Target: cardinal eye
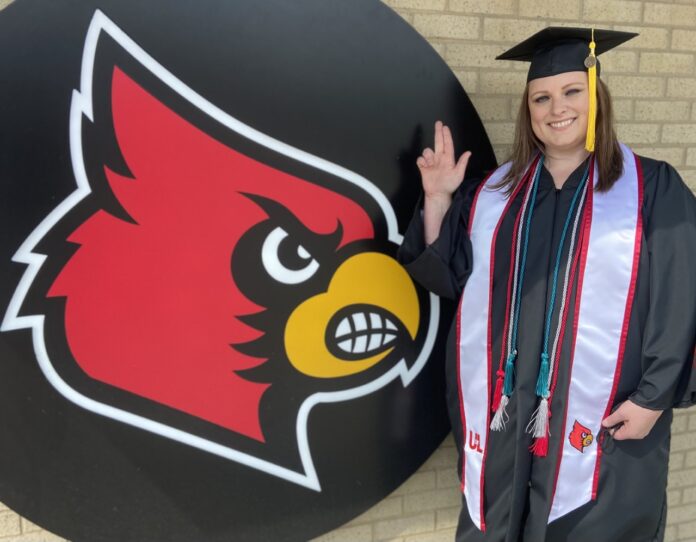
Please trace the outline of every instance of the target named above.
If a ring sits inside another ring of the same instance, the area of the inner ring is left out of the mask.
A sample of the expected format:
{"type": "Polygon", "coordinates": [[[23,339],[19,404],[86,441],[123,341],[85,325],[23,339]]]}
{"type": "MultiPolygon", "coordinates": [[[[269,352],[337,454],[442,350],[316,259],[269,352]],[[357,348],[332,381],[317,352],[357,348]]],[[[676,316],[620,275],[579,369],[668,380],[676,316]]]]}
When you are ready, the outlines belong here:
{"type": "Polygon", "coordinates": [[[276,227],[267,236],[262,247],[262,260],[264,268],[273,279],[284,284],[298,284],[304,282],[313,276],[319,268],[319,264],[303,246],[293,241],[285,230],[280,227],[276,227]]]}

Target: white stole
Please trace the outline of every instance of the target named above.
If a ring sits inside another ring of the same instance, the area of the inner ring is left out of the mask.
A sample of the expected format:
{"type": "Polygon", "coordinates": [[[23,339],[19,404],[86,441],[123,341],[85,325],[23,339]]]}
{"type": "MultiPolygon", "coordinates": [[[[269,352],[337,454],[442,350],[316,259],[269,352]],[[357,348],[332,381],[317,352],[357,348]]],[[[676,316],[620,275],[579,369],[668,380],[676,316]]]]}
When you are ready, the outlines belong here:
{"type": "MultiPolygon", "coordinates": [[[[624,172],[607,193],[589,191],[587,205],[592,210],[584,224],[585,232],[581,255],[573,332],[574,336],[571,359],[571,376],[568,390],[557,390],[567,396],[564,434],[550,437],[562,439],[549,523],[596,498],[601,451],[597,443],[601,422],[610,412],[618,382],[635,287],[641,236],[642,175],[636,157],[628,147],[621,145],[624,161],[624,172]],[[569,442],[576,421],[592,432],[592,442],[579,450],[569,442]]],[[[462,294],[457,315],[457,373],[463,433],[462,489],[471,519],[480,530],[485,531],[485,514],[483,503],[484,476],[490,420],[492,361],[491,356],[490,313],[492,305],[493,261],[497,231],[514,196],[508,198],[499,190],[490,189],[509,171],[510,164],[503,164],[482,184],[472,204],[469,229],[473,252],[473,269],[462,294]]],[[[595,167],[590,180],[594,185],[598,175],[595,167]]],[[[555,461],[549,455],[541,461],[555,461]]]]}

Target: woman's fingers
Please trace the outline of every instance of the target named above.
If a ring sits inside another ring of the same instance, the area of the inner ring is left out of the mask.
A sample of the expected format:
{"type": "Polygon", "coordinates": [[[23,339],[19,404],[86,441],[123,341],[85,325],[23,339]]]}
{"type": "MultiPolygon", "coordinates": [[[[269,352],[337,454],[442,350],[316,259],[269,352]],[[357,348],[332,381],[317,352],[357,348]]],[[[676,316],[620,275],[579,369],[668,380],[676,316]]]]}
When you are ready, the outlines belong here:
{"type": "Polygon", "coordinates": [[[435,124],[435,128],[434,145],[435,153],[438,154],[442,153],[444,148],[444,144],[443,123],[438,120],[435,124]]]}
{"type": "Polygon", "coordinates": [[[443,155],[453,163],[454,161],[454,147],[452,135],[450,129],[445,125],[443,125],[443,155]]]}
{"type": "Polygon", "coordinates": [[[423,158],[424,158],[427,165],[428,166],[430,166],[434,165],[435,161],[435,154],[432,149],[428,148],[426,148],[423,152],[423,158]]]}

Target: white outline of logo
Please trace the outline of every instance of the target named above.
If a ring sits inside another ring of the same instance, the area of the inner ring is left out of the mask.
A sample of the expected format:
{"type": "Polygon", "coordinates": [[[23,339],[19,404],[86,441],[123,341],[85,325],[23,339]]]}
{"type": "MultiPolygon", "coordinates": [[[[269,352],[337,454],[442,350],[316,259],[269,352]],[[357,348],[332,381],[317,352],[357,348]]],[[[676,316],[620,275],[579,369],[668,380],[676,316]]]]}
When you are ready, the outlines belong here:
{"type": "Polygon", "coordinates": [[[82,115],[93,121],[92,94],[93,69],[100,32],[106,33],[160,80],[199,109],[228,128],[268,148],[345,180],[363,189],[376,201],[386,218],[389,240],[399,245],[403,238],[398,232],[396,218],[388,199],[374,184],[358,174],[272,138],[242,123],[203,98],[152,58],[101,11],[96,9],[86,36],[81,71],[80,91],[73,90],[70,115],[70,152],[77,188],[42,221],[19,248],[11,261],[28,265],[11,300],[0,328],[2,332],[31,328],[35,353],[41,369],[54,388],[70,401],[90,411],[151,432],[259,470],[316,491],[322,491],[312,459],[308,441],[307,424],[310,411],[317,404],[347,401],[372,393],[400,377],[405,388],[421,372],[434,345],[439,319],[439,298],[430,293],[430,321],[423,348],[410,370],[403,359],[383,375],[371,382],[348,390],[315,393],[304,400],[298,412],[296,434],[299,452],[304,472],[298,472],[256,457],[100,402],[83,395],[69,386],[60,376],[51,363],[44,339],[44,314],[19,316],[19,311],[32,284],[47,256],[33,251],[41,239],[73,208],[91,192],[83,160],[82,137],[82,115]]]}

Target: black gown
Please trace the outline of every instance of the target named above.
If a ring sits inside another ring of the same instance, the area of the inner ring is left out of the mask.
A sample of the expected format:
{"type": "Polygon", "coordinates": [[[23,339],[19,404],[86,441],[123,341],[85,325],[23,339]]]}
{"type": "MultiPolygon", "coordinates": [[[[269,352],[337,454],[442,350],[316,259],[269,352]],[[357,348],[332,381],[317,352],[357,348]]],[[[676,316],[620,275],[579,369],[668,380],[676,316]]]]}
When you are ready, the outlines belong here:
{"type": "MultiPolygon", "coordinates": [[[[620,441],[604,438],[597,499],[547,525],[560,440],[563,416],[551,417],[549,451],[547,457],[534,457],[528,450],[533,438],[524,430],[537,404],[535,389],[541,351],[546,304],[550,294],[555,253],[574,190],[582,179],[586,164],[581,164],[558,190],[549,172],[543,167],[531,227],[519,325],[515,391],[507,408],[510,418],[506,431],[489,433],[484,486],[485,535],[472,523],[463,500],[457,532],[457,542],[588,542],[645,542],[663,540],[672,407],[688,407],[696,402],[696,371],[692,371],[696,333],[696,199],[670,164],[640,157],[644,175],[643,234],[635,296],[630,319],[625,354],[614,407],[629,398],[642,407],[665,411],[645,439],[620,441]]],[[[472,269],[472,249],[466,231],[473,196],[480,181],[466,179],[455,195],[453,203],[444,219],[437,241],[425,246],[420,204],[407,230],[398,256],[401,262],[418,283],[439,296],[457,300],[472,269]]],[[[501,347],[514,218],[521,205],[524,191],[520,191],[501,224],[496,245],[491,320],[493,342],[492,371],[496,372],[501,347]]],[[[463,439],[457,386],[455,325],[448,337],[446,369],[448,406],[461,467],[463,439]]],[[[552,397],[551,412],[562,412],[566,399],[562,390],[567,390],[571,333],[565,333],[558,370],[558,392],[552,397]]],[[[571,295],[568,326],[572,325],[575,301],[571,295]]],[[[566,240],[560,268],[564,270],[569,244],[566,240]]]]}

